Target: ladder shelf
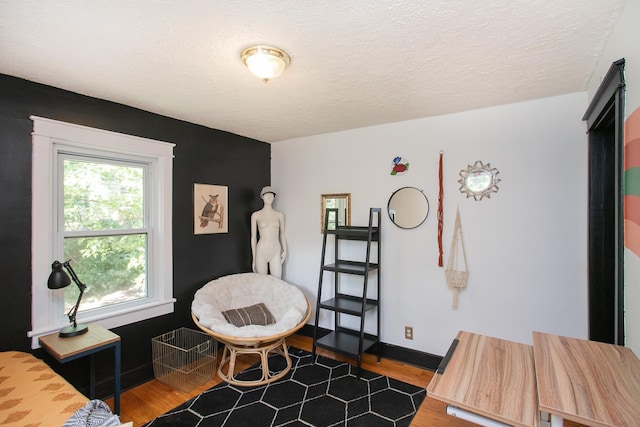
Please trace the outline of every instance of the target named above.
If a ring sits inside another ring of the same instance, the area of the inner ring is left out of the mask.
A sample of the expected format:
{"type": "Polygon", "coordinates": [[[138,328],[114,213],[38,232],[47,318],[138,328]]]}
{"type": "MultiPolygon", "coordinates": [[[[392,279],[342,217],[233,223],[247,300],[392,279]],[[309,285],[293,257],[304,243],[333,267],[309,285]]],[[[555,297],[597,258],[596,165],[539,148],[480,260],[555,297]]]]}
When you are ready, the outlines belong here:
{"type": "Polygon", "coordinates": [[[329,229],[329,219],[332,215],[337,218],[337,209],[331,208],[326,210],[324,229],[313,341],[313,352],[315,356],[317,347],[328,349],[357,359],[358,376],[360,371],[362,353],[376,347],[378,362],[380,359],[380,300],[380,222],[381,208],[369,208],[369,226],[337,226],[333,229],[329,229]],[[340,254],[340,245],[341,241],[363,241],[365,246],[364,260],[341,259],[340,254]],[[332,312],[334,316],[334,330],[325,336],[319,337],[318,324],[321,310],[332,312]],[[339,278],[341,274],[353,275],[362,277],[362,284],[357,291],[345,292],[341,290],[339,278]],[[359,328],[345,326],[343,315],[359,318],[359,328]],[[365,332],[365,319],[369,316],[375,316],[375,332],[365,332]],[[330,263],[324,262],[328,247],[333,247],[335,261],[330,263]],[[375,278],[375,288],[371,287],[376,297],[370,296],[369,282],[371,278],[375,278]],[[325,273],[333,273],[333,280],[325,283],[325,273]],[[334,245],[328,245],[328,236],[334,236],[334,245]],[[323,298],[323,293],[331,295],[323,298]]]}

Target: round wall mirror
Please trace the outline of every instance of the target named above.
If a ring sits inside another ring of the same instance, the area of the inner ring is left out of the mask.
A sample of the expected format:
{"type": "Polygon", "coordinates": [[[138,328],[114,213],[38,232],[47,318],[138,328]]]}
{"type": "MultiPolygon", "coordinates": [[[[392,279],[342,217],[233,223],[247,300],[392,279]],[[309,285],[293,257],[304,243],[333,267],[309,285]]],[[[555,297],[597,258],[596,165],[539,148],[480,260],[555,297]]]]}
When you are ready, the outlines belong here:
{"type": "Polygon", "coordinates": [[[391,196],[388,203],[388,213],[392,222],[400,228],[409,229],[415,228],[422,224],[427,218],[429,210],[429,204],[426,195],[419,189],[412,187],[402,187],[394,192],[391,196]]]}

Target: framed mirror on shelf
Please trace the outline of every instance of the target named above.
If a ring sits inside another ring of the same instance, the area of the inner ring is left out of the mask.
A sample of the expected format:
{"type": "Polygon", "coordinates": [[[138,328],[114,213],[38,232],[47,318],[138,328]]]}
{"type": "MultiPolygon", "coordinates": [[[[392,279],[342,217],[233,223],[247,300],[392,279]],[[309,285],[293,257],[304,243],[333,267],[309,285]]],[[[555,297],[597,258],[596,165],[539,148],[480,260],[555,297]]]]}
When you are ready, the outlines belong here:
{"type": "Polygon", "coordinates": [[[394,192],[389,199],[387,210],[390,219],[398,227],[406,229],[412,229],[421,225],[427,218],[429,211],[429,203],[425,194],[420,190],[414,187],[402,187],[394,192]]]}
{"type": "Polygon", "coordinates": [[[458,181],[461,185],[459,189],[461,193],[466,193],[466,198],[473,197],[476,202],[485,197],[490,198],[491,193],[495,193],[499,190],[497,183],[501,181],[497,176],[499,172],[496,168],[491,168],[490,163],[484,164],[480,161],[476,161],[474,165],[470,165],[465,169],[460,171],[460,178],[458,181]]]}
{"type": "Polygon", "coordinates": [[[329,218],[328,228],[334,230],[336,226],[346,226],[351,225],[351,197],[350,193],[337,193],[333,194],[321,194],[321,210],[320,214],[321,222],[321,233],[324,233],[325,218],[326,208],[333,208],[338,209],[338,214],[337,218],[329,218]]]}

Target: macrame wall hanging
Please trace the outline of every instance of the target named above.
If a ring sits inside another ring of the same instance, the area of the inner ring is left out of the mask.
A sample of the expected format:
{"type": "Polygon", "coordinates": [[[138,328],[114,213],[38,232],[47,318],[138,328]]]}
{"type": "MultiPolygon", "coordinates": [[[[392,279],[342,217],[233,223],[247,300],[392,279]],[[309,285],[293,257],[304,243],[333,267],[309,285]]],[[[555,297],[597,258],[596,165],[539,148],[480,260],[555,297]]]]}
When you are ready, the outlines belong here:
{"type": "Polygon", "coordinates": [[[458,294],[461,289],[466,288],[468,276],[466,255],[464,245],[460,220],[459,208],[457,208],[453,234],[449,257],[445,273],[446,280],[448,285],[453,290],[453,308],[458,308],[458,294]]]}

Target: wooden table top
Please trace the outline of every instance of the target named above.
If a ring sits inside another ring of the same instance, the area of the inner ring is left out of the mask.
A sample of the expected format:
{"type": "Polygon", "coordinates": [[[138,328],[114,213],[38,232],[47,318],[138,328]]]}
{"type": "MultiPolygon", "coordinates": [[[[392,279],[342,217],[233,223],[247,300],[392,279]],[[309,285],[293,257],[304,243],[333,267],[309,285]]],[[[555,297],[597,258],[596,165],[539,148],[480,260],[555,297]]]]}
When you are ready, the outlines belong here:
{"type": "Polygon", "coordinates": [[[59,336],[58,332],[45,336],[39,338],[40,344],[48,350],[56,359],[60,361],[84,352],[113,343],[120,340],[120,337],[116,334],[95,323],[90,323],[86,333],[72,337],[63,338],[59,336]]]}
{"type": "Polygon", "coordinates": [[[630,349],[625,347],[597,342],[565,337],[537,332],[533,332],[533,345],[540,409],[573,421],[591,426],[637,427],[640,423],[640,361],[630,349]]]}
{"type": "Polygon", "coordinates": [[[427,388],[427,395],[462,409],[505,423],[516,426],[539,426],[540,419],[536,389],[536,380],[532,347],[528,345],[476,334],[460,331],[456,337],[459,341],[455,350],[443,374],[435,373],[427,388]]]}

